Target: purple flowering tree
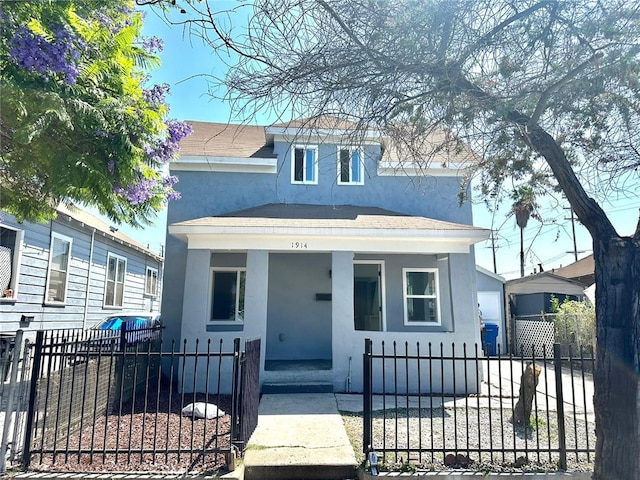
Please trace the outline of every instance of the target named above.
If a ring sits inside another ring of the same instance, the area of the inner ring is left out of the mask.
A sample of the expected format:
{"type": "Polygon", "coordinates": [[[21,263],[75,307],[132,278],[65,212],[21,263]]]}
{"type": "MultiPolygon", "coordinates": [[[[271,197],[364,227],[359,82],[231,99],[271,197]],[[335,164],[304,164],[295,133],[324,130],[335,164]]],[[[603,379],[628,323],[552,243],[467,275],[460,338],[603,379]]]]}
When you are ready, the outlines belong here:
{"type": "Polygon", "coordinates": [[[62,0],[54,2],[3,2],[0,8],[0,79],[1,83],[0,134],[0,196],[3,209],[20,219],[45,220],[51,218],[59,202],[76,202],[95,207],[114,221],[138,225],[148,223],[167,201],[179,198],[179,194],[174,188],[177,178],[165,175],[165,165],[178,154],[180,140],[191,132],[191,126],[169,118],[165,99],[169,89],[168,85],[145,85],[146,68],[159,66],[159,59],[154,55],[162,50],[162,41],[157,38],[145,38],[141,34],[143,16],[134,10],[135,2],[128,0],[103,0],[96,9],[96,3],[89,0],[62,0]]]}

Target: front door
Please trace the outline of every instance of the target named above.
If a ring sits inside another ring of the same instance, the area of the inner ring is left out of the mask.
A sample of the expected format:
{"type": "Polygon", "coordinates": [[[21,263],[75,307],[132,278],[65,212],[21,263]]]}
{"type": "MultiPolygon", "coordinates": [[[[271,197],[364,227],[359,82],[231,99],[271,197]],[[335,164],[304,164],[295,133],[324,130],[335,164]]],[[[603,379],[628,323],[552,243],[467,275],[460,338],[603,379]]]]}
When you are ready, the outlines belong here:
{"type": "Polygon", "coordinates": [[[356,330],[375,331],[383,331],[383,315],[381,271],[381,263],[354,263],[354,326],[356,330]]]}

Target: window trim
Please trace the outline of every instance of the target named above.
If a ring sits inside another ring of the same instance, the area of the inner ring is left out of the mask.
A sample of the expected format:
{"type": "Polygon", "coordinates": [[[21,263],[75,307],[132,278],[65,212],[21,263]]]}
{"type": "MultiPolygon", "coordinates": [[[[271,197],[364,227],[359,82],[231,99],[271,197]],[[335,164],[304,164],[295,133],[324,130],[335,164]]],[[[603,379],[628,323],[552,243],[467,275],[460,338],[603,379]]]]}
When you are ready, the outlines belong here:
{"type": "Polygon", "coordinates": [[[124,307],[126,281],[127,279],[127,257],[122,256],[111,252],[107,252],[107,256],[105,268],[105,274],[104,281],[105,283],[103,297],[103,308],[123,309],[124,307]],[[116,288],[118,283],[117,278],[117,274],[118,272],[117,267],[118,263],[116,263],[116,272],[114,283],[114,304],[107,304],[106,301],[107,297],[108,277],[109,261],[112,257],[118,260],[124,261],[124,274],[122,284],[122,305],[115,304],[116,299],[117,295],[117,289],[116,288]]]}
{"type": "Polygon", "coordinates": [[[441,326],[442,322],[440,300],[441,295],[439,283],[439,272],[438,268],[420,268],[408,267],[402,269],[403,300],[404,322],[404,326],[420,326],[424,327],[441,326]],[[423,299],[435,298],[436,302],[437,315],[436,322],[431,322],[427,321],[423,322],[409,321],[408,308],[408,304],[407,300],[410,298],[425,298],[423,299]],[[435,282],[435,295],[407,295],[407,273],[411,273],[413,272],[425,272],[434,274],[435,282]]]}
{"type": "Polygon", "coordinates": [[[292,146],[291,151],[291,184],[298,185],[318,185],[318,161],[319,149],[317,145],[303,145],[297,144],[292,146]],[[303,163],[303,181],[295,181],[295,151],[301,148],[304,152],[303,163]],[[307,171],[306,156],[306,152],[310,150],[314,151],[314,161],[313,180],[306,180],[308,169],[307,171]]]}
{"type": "Polygon", "coordinates": [[[23,230],[11,227],[0,223],[0,227],[15,232],[15,237],[12,255],[11,273],[12,273],[10,282],[7,289],[12,291],[12,296],[3,297],[4,292],[0,292],[0,303],[16,302],[18,298],[18,292],[22,251],[24,232],[23,230]]]}
{"type": "MultiPolygon", "coordinates": [[[[217,272],[235,272],[237,281],[239,282],[239,276],[241,272],[245,272],[245,302],[246,300],[246,267],[210,267],[209,285],[208,292],[208,302],[207,325],[244,325],[244,317],[240,319],[238,318],[239,310],[239,295],[236,296],[235,314],[236,318],[235,320],[215,320],[212,318],[213,314],[213,297],[214,275],[217,272]]],[[[245,304],[245,310],[246,308],[246,302],[245,304]]]]}
{"type": "Polygon", "coordinates": [[[44,305],[66,305],[68,297],[68,288],[70,273],[72,258],[72,254],[73,238],[53,231],[51,233],[51,239],[49,249],[49,257],[47,269],[47,277],[44,294],[44,305]],[[63,300],[49,300],[49,292],[51,285],[51,278],[53,258],[54,244],[56,240],[60,240],[69,244],[68,251],[68,259],[66,267],[63,291],[63,300]]]}
{"type": "Polygon", "coordinates": [[[364,153],[362,148],[353,146],[339,145],[337,147],[336,161],[337,169],[337,185],[364,185],[364,153]],[[342,150],[349,150],[349,181],[341,181],[342,174],[340,154],[342,150]],[[353,181],[353,155],[354,151],[359,153],[359,161],[360,181],[353,181]]]}
{"type": "Polygon", "coordinates": [[[158,269],[150,266],[146,266],[145,275],[145,282],[144,293],[146,296],[157,297],[158,295],[158,273],[159,275],[158,269]],[[148,288],[149,272],[155,273],[155,277],[152,276],[151,278],[155,278],[155,283],[154,287],[151,291],[148,288]]]}

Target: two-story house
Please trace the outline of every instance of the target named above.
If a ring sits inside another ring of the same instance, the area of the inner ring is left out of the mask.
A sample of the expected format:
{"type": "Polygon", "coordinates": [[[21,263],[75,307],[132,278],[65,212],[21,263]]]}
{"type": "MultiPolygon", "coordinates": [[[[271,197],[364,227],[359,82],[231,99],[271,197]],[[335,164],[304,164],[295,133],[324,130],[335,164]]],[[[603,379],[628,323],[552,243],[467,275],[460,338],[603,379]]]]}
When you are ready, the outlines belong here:
{"type": "Polygon", "coordinates": [[[106,316],[124,311],[159,311],[162,280],[163,258],[98,218],[78,208],[61,205],[57,210],[57,218],[45,223],[18,222],[12,215],[0,211],[0,334],[9,338],[19,329],[24,330],[26,335],[33,337],[38,329],[89,328],[106,316]]]}
{"type": "Polygon", "coordinates": [[[473,244],[488,238],[488,231],[473,227],[471,204],[458,202],[463,167],[474,158],[469,152],[444,153],[429,168],[403,161],[386,139],[373,130],[355,138],[350,124],[326,117],[314,120],[300,120],[263,127],[191,122],[194,132],[181,143],[181,157],[169,167],[179,179],[180,200],[169,204],[165,280],[162,308],[168,338],[201,339],[262,338],[262,385],[292,380],[278,370],[308,366],[311,371],[301,374],[306,380],[313,380],[313,369],[336,391],[361,390],[363,340],[409,342],[414,350],[416,342],[475,344],[480,342],[473,244]]]}

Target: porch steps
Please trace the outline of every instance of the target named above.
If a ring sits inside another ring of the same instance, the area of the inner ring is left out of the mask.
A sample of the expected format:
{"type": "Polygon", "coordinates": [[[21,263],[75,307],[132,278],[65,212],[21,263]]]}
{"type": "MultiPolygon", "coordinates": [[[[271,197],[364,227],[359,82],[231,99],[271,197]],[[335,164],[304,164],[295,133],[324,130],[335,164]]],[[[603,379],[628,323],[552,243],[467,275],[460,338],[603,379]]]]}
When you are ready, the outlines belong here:
{"type": "Polygon", "coordinates": [[[264,382],[261,390],[263,394],[286,394],[309,393],[333,393],[333,384],[329,382],[301,382],[298,381],[294,382],[264,382]]]}
{"type": "Polygon", "coordinates": [[[292,480],[303,479],[342,480],[356,477],[357,462],[338,410],[336,398],[332,393],[303,393],[299,394],[282,395],[264,394],[261,399],[258,414],[258,426],[248,442],[244,457],[244,480],[292,480]]]}

